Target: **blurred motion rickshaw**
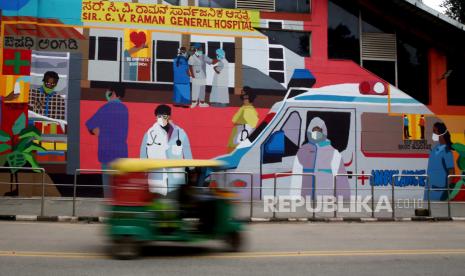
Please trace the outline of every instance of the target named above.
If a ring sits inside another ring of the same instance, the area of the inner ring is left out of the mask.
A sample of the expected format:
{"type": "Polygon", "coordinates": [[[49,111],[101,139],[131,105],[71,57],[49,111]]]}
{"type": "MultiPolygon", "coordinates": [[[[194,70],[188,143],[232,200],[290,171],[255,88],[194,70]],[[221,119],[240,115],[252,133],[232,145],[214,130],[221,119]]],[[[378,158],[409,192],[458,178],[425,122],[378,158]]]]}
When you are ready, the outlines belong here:
{"type": "Polygon", "coordinates": [[[215,160],[162,160],[140,159],[120,159],[111,164],[111,168],[117,172],[111,176],[111,198],[109,199],[107,229],[111,242],[111,256],[120,259],[130,259],[138,257],[142,246],[154,241],[189,242],[210,240],[214,239],[225,241],[229,251],[238,251],[242,243],[243,224],[234,218],[234,201],[236,197],[235,193],[224,188],[211,187],[207,179],[210,171],[221,168],[222,162],[215,160]],[[176,190],[165,195],[152,192],[149,174],[167,172],[176,167],[179,174],[179,168],[185,168],[185,183],[178,186],[176,190]]]}

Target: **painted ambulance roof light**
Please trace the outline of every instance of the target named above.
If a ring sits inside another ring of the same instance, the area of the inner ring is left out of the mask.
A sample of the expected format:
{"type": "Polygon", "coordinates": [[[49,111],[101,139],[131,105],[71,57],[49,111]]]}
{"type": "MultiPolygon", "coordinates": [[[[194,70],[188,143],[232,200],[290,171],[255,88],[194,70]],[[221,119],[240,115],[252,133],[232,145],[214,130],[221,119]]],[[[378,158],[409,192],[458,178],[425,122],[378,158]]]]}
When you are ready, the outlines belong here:
{"type": "Polygon", "coordinates": [[[360,93],[366,95],[387,95],[387,85],[384,83],[380,81],[365,81],[360,83],[359,88],[360,93]]]}
{"type": "Polygon", "coordinates": [[[377,82],[377,84],[376,82],[373,88],[374,92],[378,93],[376,94],[381,94],[385,92],[385,88],[383,84],[381,82],[377,82]]]}
{"type": "Polygon", "coordinates": [[[292,87],[307,88],[312,88],[316,82],[316,77],[312,74],[310,70],[306,69],[295,69],[293,73],[292,77],[288,84],[288,89],[292,87]]]}

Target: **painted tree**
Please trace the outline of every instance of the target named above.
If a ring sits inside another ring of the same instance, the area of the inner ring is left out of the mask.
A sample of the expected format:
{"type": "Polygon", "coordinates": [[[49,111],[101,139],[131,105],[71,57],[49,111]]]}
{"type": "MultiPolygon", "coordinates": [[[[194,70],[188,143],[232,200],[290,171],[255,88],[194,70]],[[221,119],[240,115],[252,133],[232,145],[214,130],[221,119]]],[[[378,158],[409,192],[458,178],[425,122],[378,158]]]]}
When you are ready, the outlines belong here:
{"type": "MultiPolygon", "coordinates": [[[[4,131],[0,130],[0,166],[4,166],[11,167],[10,172],[10,183],[14,182],[18,183],[18,174],[19,168],[27,166],[33,168],[40,168],[36,161],[33,154],[35,152],[42,152],[46,150],[36,142],[41,140],[41,134],[38,129],[33,126],[26,127],[26,117],[23,112],[16,120],[11,129],[11,134],[4,131]]],[[[18,186],[14,191],[11,183],[10,192],[5,195],[18,195],[18,186]]],[[[36,172],[41,172],[38,170],[33,170],[36,172]]]]}
{"type": "Polygon", "coordinates": [[[440,6],[446,9],[445,13],[450,17],[460,22],[465,24],[465,1],[463,0],[444,0],[440,6]]]}

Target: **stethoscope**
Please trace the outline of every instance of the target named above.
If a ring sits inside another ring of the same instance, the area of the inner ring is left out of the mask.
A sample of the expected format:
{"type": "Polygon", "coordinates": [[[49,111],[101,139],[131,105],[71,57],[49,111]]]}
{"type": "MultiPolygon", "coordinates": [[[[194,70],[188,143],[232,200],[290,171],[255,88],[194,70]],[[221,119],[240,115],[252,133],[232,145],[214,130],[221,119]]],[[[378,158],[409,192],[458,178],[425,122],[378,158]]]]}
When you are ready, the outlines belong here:
{"type": "MultiPolygon", "coordinates": [[[[157,143],[155,140],[157,136],[158,135],[153,136],[153,129],[150,133],[151,143],[147,142],[147,146],[157,145],[160,146],[163,144],[161,143],[157,143]]],[[[176,145],[178,146],[182,146],[182,141],[180,140],[179,133],[179,128],[177,131],[177,136],[176,145]]]]}

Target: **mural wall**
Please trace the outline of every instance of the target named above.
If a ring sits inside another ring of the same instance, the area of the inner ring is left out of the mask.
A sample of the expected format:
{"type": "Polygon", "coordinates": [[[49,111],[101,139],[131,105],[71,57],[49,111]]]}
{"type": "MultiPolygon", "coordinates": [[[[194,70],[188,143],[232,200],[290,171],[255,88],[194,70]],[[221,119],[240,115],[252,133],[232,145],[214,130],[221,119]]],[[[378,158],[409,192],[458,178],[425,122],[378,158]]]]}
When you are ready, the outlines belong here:
{"type": "MultiPolygon", "coordinates": [[[[324,44],[326,23],[310,31],[304,21],[282,22],[281,30],[274,30],[265,15],[255,11],[160,5],[155,2],[57,0],[53,1],[17,0],[1,4],[1,37],[2,41],[0,86],[1,100],[1,161],[6,166],[46,167],[53,182],[68,181],[76,169],[108,169],[109,162],[122,157],[133,157],[162,159],[219,158],[228,162],[230,171],[251,171],[255,198],[273,193],[275,173],[289,173],[278,176],[279,195],[317,195],[332,194],[332,180],[336,174],[368,173],[372,175],[371,183],[368,177],[338,177],[337,195],[348,197],[356,187],[397,185],[400,197],[424,197],[425,178],[412,177],[393,178],[395,174],[434,174],[430,182],[436,188],[446,187],[445,175],[449,172],[459,173],[465,169],[463,159],[464,130],[463,117],[448,119],[447,114],[434,115],[428,108],[401,91],[353,63],[328,60],[324,44]],[[291,46],[285,41],[297,37],[300,42],[291,46]],[[288,87],[312,88],[310,90],[294,89],[286,96],[288,87]],[[315,174],[316,179],[307,175],[288,174],[315,174]]],[[[183,182],[174,174],[154,173],[149,176],[149,184],[157,186],[183,182]]],[[[252,186],[249,176],[227,176],[228,185],[245,188],[252,186]]],[[[461,199],[462,180],[457,179],[452,198],[461,199]]],[[[107,189],[91,189],[81,193],[90,196],[100,196],[107,189]]],[[[323,20],[324,6],[316,6],[314,21],[323,20]]],[[[89,181],[107,186],[108,178],[99,176],[89,181]]],[[[439,191],[429,195],[434,199],[445,200],[447,195],[439,191]]],[[[58,188],[60,194],[69,195],[70,190],[58,188]]],[[[244,198],[250,197],[250,192],[244,192],[244,198]]]]}

